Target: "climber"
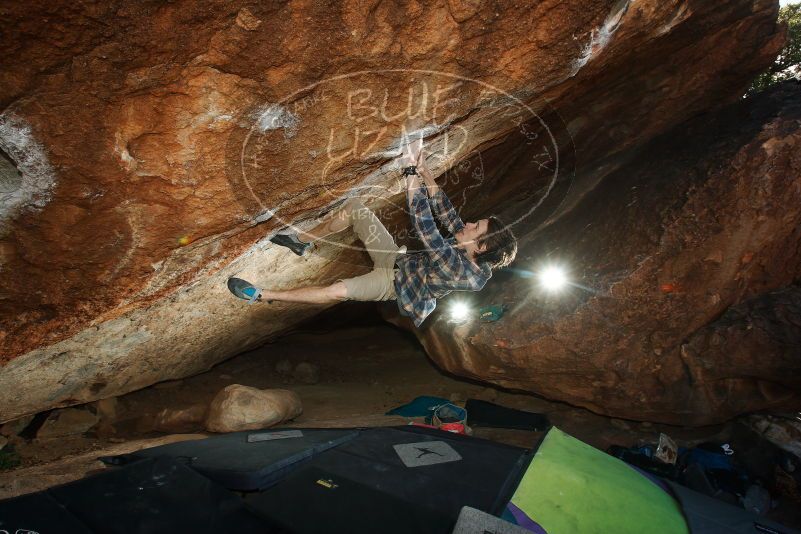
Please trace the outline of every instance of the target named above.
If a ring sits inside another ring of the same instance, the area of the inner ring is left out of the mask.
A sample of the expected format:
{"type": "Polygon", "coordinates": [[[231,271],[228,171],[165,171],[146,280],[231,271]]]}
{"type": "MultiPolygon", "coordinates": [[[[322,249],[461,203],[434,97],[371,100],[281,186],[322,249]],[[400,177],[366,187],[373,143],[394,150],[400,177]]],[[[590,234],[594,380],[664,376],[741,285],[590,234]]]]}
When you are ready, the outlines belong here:
{"type": "Polygon", "coordinates": [[[227,285],[233,294],[250,302],[263,301],[279,301],[321,304],[345,300],[378,301],[397,299],[399,310],[419,327],[436,306],[436,300],[455,290],[480,291],[492,274],[492,270],[509,265],[515,259],[517,244],[514,235],[495,215],[475,222],[463,223],[447,196],[436,183],[423,158],[422,138],[408,148],[402,162],[406,166],[402,175],[406,178],[407,204],[413,226],[425,250],[406,254],[406,247],[399,247],[375,214],[356,199],[351,199],[312,230],[295,234],[277,234],[270,241],[288,248],[301,257],[313,248],[315,241],[352,226],[371,258],[374,266],[371,272],[357,277],[339,280],[330,285],[280,290],[260,289],[239,278],[230,278],[227,285]],[[452,236],[446,239],[439,233],[431,210],[452,236]]]}

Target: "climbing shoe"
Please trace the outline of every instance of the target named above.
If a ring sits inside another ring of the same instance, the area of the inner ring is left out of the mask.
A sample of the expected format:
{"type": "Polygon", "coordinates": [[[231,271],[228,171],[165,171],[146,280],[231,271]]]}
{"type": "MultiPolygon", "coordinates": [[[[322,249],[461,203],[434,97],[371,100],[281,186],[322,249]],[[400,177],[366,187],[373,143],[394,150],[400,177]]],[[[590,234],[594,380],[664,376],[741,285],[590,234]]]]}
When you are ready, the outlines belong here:
{"type": "MultiPolygon", "coordinates": [[[[261,300],[262,291],[257,288],[248,282],[242,279],[234,277],[230,277],[227,282],[227,285],[230,292],[239,298],[247,300],[250,305],[261,300]]],[[[270,299],[268,303],[272,302],[270,299]]]]}
{"type": "Polygon", "coordinates": [[[307,252],[313,248],[313,243],[305,243],[299,240],[295,234],[277,234],[269,240],[270,241],[281,246],[287,247],[298,256],[304,256],[307,252]]]}

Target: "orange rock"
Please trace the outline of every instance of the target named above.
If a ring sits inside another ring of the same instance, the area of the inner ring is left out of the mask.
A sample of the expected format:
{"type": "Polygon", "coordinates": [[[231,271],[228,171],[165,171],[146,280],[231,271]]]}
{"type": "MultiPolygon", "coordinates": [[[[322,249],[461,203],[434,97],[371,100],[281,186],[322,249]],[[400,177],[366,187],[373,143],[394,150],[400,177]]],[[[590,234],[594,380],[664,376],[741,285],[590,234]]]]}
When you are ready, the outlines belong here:
{"type": "MultiPolygon", "coordinates": [[[[571,207],[617,164],[621,155],[697,114],[739,99],[752,78],[771,64],[784,39],[773,4],[742,0],[698,4],[683,0],[638,4],[595,0],[483,3],[470,0],[439,0],[411,7],[385,2],[368,11],[356,0],[329,3],[287,2],[277,5],[218,0],[213,8],[184,0],[153,5],[33,0],[3,4],[4,55],[0,84],[0,145],[4,162],[0,223],[0,421],[58,406],[85,402],[200,372],[318,312],[317,307],[244,308],[224,291],[224,279],[238,270],[285,287],[313,281],[323,283],[365,272],[365,254],[337,247],[327,256],[297,260],[273,249],[262,238],[289,223],[313,219],[358,185],[371,185],[370,194],[385,195],[398,178],[393,166],[405,128],[425,128],[433,168],[463,213],[477,216],[514,205],[531,208],[556,184],[539,213],[520,222],[520,234],[560,206],[571,207]],[[525,164],[515,158],[526,151],[525,164]]],[[[637,203],[595,223],[600,227],[631,212],[655,186],[644,184],[637,203]]],[[[409,221],[399,209],[386,214],[400,236],[409,221]]],[[[384,198],[370,201],[374,208],[391,204],[384,198]]]]}
{"type": "MultiPolygon", "coordinates": [[[[797,173],[801,135],[797,112],[801,86],[789,84],[682,125],[646,146],[609,176],[566,214],[521,241],[519,258],[535,257],[554,250],[565,251],[582,260],[574,265],[576,280],[592,280],[595,291],[575,290],[547,301],[520,307],[504,319],[504,332],[513,332],[514,350],[506,350],[484,330],[484,326],[468,325],[457,340],[443,313],[423,329],[415,331],[433,361],[451,373],[541,395],[618,418],[682,425],[717,424],[745,413],[795,409],[801,401],[801,360],[796,356],[801,346],[801,289],[793,285],[801,274],[797,229],[801,227],[801,178],[797,173]],[[736,258],[760,258],[759,268],[725,273],[704,264],[710,249],[723,235],[737,235],[726,242],[726,254],[736,258]],[[782,136],[768,159],[748,157],[776,135],[782,136]],[[654,298],[654,285],[666,271],[683,281],[658,283],[659,291],[683,298],[654,298]],[[625,192],[635,189],[642,192],[638,203],[632,206],[625,192]],[[708,172],[698,173],[697,166],[716,161],[708,172]],[[741,232],[757,226],[760,232],[741,232]],[[614,294],[601,289],[615,286],[614,294]]],[[[485,302],[499,302],[531,293],[530,281],[514,276],[490,281],[479,297],[485,302]]],[[[505,176],[517,176],[515,165],[504,168],[505,176]]]]}

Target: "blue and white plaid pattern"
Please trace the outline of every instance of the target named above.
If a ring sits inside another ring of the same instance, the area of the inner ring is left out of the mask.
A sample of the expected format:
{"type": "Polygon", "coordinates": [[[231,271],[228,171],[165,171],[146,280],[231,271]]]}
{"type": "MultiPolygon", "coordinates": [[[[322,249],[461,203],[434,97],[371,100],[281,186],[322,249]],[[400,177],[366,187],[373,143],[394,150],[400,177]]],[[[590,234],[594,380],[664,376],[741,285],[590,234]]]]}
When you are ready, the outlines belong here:
{"type": "Polygon", "coordinates": [[[413,226],[426,249],[422,252],[399,256],[396,262],[399,269],[395,277],[395,287],[399,309],[403,314],[411,317],[415,326],[419,327],[436,306],[436,300],[455,290],[480,291],[492,274],[489,264],[476,265],[470,261],[464,251],[456,247],[454,238],[445,239],[438,230],[432,211],[432,207],[442,225],[454,236],[463,228],[464,224],[446,195],[441,189],[429,200],[426,187],[422,184],[409,201],[409,210],[413,226]]]}

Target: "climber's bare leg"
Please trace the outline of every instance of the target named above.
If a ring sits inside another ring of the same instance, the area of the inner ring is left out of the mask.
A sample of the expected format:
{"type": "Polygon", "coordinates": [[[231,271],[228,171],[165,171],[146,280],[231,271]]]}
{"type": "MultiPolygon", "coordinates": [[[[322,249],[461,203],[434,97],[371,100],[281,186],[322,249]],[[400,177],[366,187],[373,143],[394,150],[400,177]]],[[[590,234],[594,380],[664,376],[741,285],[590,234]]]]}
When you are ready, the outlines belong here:
{"type": "Polygon", "coordinates": [[[298,231],[297,237],[300,241],[308,243],[320,239],[347,229],[351,224],[351,206],[347,203],[335,211],[326,215],[323,221],[312,229],[307,232],[298,231]]]}
{"type": "Polygon", "coordinates": [[[344,301],[347,297],[347,289],[345,285],[341,280],[328,286],[314,286],[285,290],[262,290],[261,300],[293,302],[300,303],[323,304],[344,301]]]}

